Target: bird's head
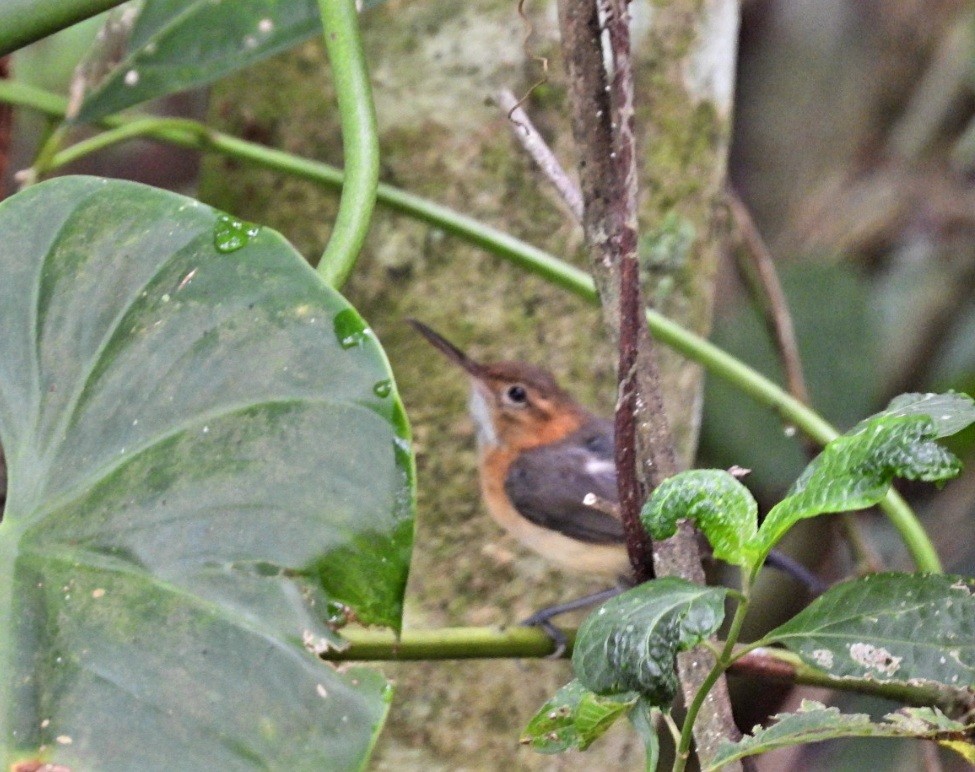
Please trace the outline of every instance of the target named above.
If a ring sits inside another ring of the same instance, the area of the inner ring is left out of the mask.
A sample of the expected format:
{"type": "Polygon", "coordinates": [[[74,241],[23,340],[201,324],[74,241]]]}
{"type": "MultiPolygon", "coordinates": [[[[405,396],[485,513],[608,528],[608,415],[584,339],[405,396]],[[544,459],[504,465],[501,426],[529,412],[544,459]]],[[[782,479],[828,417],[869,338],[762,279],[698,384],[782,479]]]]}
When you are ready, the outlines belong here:
{"type": "Polygon", "coordinates": [[[467,372],[471,385],[470,411],[477,427],[478,442],[481,448],[499,446],[522,450],[558,441],[579,428],[587,413],[557,382],[548,370],[526,362],[508,361],[481,363],[472,359],[457,347],[427,326],[415,320],[409,323],[453,363],[467,372]]]}

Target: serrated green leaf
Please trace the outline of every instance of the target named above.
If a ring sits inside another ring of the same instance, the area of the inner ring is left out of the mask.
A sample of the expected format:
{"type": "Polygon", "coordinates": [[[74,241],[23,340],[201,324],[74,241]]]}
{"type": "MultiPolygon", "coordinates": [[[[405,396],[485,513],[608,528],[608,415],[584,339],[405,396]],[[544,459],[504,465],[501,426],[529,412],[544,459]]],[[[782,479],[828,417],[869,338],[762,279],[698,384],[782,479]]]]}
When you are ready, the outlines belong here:
{"type": "Polygon", "coordinates": [[[716,631],[724,617],[724,600],[728,590],[722,587],[706,587],[673,577],[666,577],[644,583],[608,601],[584,621],[577,635],[572,660],[576,676],[585,687],[598,694],[609,694],[638,691],[655,706],[669,706],[676,692],[677,680],[674,668],[677,653],[691,648],[716,631]]]}
{"type": "Polygon", "coordinates": [[[318,659],[316,651],[341,642],[328,625],[340,603],[364,620],[398,627],[412,535],[412,465],[402,407],[393,388],[374,394],[374,385],[391,377],[384,355],[371,334],[344,348],[332,328],[333,316],[353,312],[278,234],[264,228],[233,251],[220,252],[214,243],[220,213],[181,196],[127,182],[65,177],[34,186],[0,204],[0,437],[8,464],[9,486],[0,537],[0,769],[47,748],[45,760],[75,769],[357,768],[363,763],[387,709],[386,682],[377,671],[360,668],[342,674],[318,659]]]}
{"type": "Polygon", "coordinates": [[[803,700],[798,713],[773,715],[774,724],[766,728],[755,726],[752,734],[735,743],[723,743],[705,772],[710,772],[745,757],[785,747],[840,738],[913,738],[933,740],[953,749],[969,759],[974,748],[966,738],[975,728],[975,724],[967,724],[952,720],[935,708],[908,708],[886,715],[884,722],[874,722],[868,714],[844,714],[834,707],[828,707],[815,701],[803,700]]]}
{"type": "Polygon", "coordinates": [[[757,530],[757,504],[748,490],[728,472],[721,470],[692,470],[672,476],[655,489],[641,511],[641,521],[653,538],[659,540],[668,538],[675,533],[678,519],[694,521],[711,544],[715,557],[730,563],[743,566],[752,565],[758,551],[747,546],[757,530]]]}
{"type": "Polygon", "coordinates": [[[638,697],[636,693],[607,696],[600,696],[587,689],[576,679],[561,688],[533,717],[524,731],[521,741],[539,753],[553,754],[575,749],[584,750],[607,731],[619,717],[625,714],[636,704],[638,697]]]}
{"type": "MultiPolygon", "coordinates": [[[[179,91],[202,86],[290,48],[322,32],[317,0],[222,0],[153,0],[145,3],[132,30],[126,56],[100,80],[84,99],[77,121],[91,122],[134,105],[179,91]]],[[[367,0],[365,8],[381,4],[382,0],[367,0]]]]}
{"type": "Polygon", "coordinates": [[[840,678],[864,678],[881,681],[942,683],[950,687],[967,688],[975,686],[975,580],[958,576],[889,573],[872,575],[834,586],[789,621],[769,633],[764,641],[784,644],[811,665],[840,678]]]}
{"type": "Polygon", "coordinates": [[[830,442],[810,464],[792,487],[787,497],[771,509],[752,543],[764,556],[798,520],[823,514],[857,510],[874,505],[885,495],[895,475],[911,480],[940,481],[956,475],[962,466],[957,458],[932,440],[940,435],[935,423],[925,414],[896,416],[881,414],[862,422],[849,432],[830,442]]]}
{"type": "Polygon", "coordinates": [[[939,438],[953,435],[975,422],[975,400],[966,394],[948,392],[943,394],[933,393],[907,393],[895,397],[884,411],[878,415],[897,417],[913,415],[928,415],[934,424],[934,437],[939,438]]]}

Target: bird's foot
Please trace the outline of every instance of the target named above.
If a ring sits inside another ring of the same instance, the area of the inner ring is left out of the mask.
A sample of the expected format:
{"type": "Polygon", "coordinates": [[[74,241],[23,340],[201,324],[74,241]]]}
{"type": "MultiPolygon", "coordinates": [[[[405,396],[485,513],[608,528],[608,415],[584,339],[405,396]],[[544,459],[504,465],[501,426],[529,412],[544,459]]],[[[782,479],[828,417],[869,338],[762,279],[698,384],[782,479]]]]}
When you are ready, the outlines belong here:
{"type": "Polygon", "coordinates": [[[568,638],[565,633],[555,626],[551,621],[551,617],[555,615],[551,613],[551,609],[544,609],[530,616],[521,622],[521,626],[536,627],[544,631],[554,645],[553,651],[547,655],[545,659],[561,659],[568,648],[568,638]]]}

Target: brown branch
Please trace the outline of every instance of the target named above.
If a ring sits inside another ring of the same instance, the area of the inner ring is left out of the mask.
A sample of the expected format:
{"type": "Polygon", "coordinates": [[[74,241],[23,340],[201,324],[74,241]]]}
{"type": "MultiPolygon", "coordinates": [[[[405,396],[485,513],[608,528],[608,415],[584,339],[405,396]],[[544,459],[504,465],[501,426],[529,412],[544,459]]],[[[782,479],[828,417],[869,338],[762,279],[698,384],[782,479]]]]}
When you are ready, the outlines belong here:
{"type": "Polygon", "coordinates": [[[569,177],[550,148],[535,127],[518,100],[510,90],[502,89],[497,96],[498,105],[505,111],[514,131],[515,136],[553,186],[576,220],[581,222],[583,218],[583,206],[582,195],[574,181],[569,177]]]}
{"type": "MultiPolygon", "coordinates": [[[[605,322],[619,348],[619,399],[615,417],[616,457],[621,515],[629,554],[638,582],[655,573],[705,583],[698,545],[692,529],[685,523],[674,538],[652,546],[637,517],[647,489],[677,471],[676,455],[665,413],[651,337],[644,321],[637,254],[636,173],[632,74],[630,65],[629,16],[626,0],[560,0],[558,6],[564,58],[568,72],[573,131],[580,155],[580,182],[585,205],[583,223],[592,258],[594,278],[601,298],[605,322]],[[609,40],[611,74],[605,71],[602,38],[604,24],[609,40]]],[[[695,725],[695,737],[701,758],[711,758],[721,739],[738,737],[723,677],[715,686],[695,725]]],[[[689,703],[715,662],[711,653],[702,649],[682,655],[677,662],[684,698],[689,703]]]]}
{"type": "MultiPolygon", "coordinates": [[[[565,0],[559,4],[563,46],[570,82],[574,134],[580,154],[580,183],[585,204],[583,225],[594,263],[594,273],[603,303],[604,318],[623,355],[633,347],[620,337],[621,285],[621,265],[627,252],[636,250],[635,197],[628,195],[627,180],[636,177],[627,173],[626,164],[634,161],[632,151],[620,159],[613,124],[613,108],[600,40],[602,29],[599,11],[594,0],[565,0]]],[[[633,406],[635,402],[632,388],[635,359],[628,365],[626,356],[622,356],[619,370],[620,398],[616,413],[616,454],[621,516],[630,560],[638,582],[653,576],[652,552],[649,538],[640,526],[638,516],[642,493],[635,471],[633,406]]]]}

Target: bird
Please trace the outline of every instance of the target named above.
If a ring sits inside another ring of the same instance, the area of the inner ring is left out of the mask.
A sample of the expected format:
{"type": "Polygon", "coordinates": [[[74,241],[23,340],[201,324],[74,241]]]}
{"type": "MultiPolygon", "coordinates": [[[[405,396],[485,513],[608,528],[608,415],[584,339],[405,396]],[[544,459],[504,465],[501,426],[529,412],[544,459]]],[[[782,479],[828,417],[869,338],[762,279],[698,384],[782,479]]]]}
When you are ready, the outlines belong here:
{"type": "Polygon", "coordinates": [[[564,570],[615,579],[629,575],[630,567],[621,520],[606,510],[587,504],[587,493],[602,501],[618,501],[612,422],[592,414],[561,386],[547,369],[522,361],[479,363],[424,323],[411,319],[410,323],[429,342],[470,377],[469,410],[476,429],[481,494],[490,517],[519,542],[564,570]]]}
{"type": "MultiPolygon", "coordinates": [[[[613,423],[586,410],[545,368],[523,361],[478,362],[424,323],[410,318],[407,322],[451,362],[467,374],[470,384],[469,411],[475,425],[481,495],[491,518],[526,547],[565,570],[611,579],[616,583],[608,589],[536,612],[522,623],[541,626],[559,646],[564,646],[564,637],[548,622],[553,616],[609,598],[634,584],[623,529],[617,509],[618,496],[613,423]]],[[[802,564],[774,550],[767,562],[793,576],[813,594],[820,594],[826,585],[802,564]]]]}

